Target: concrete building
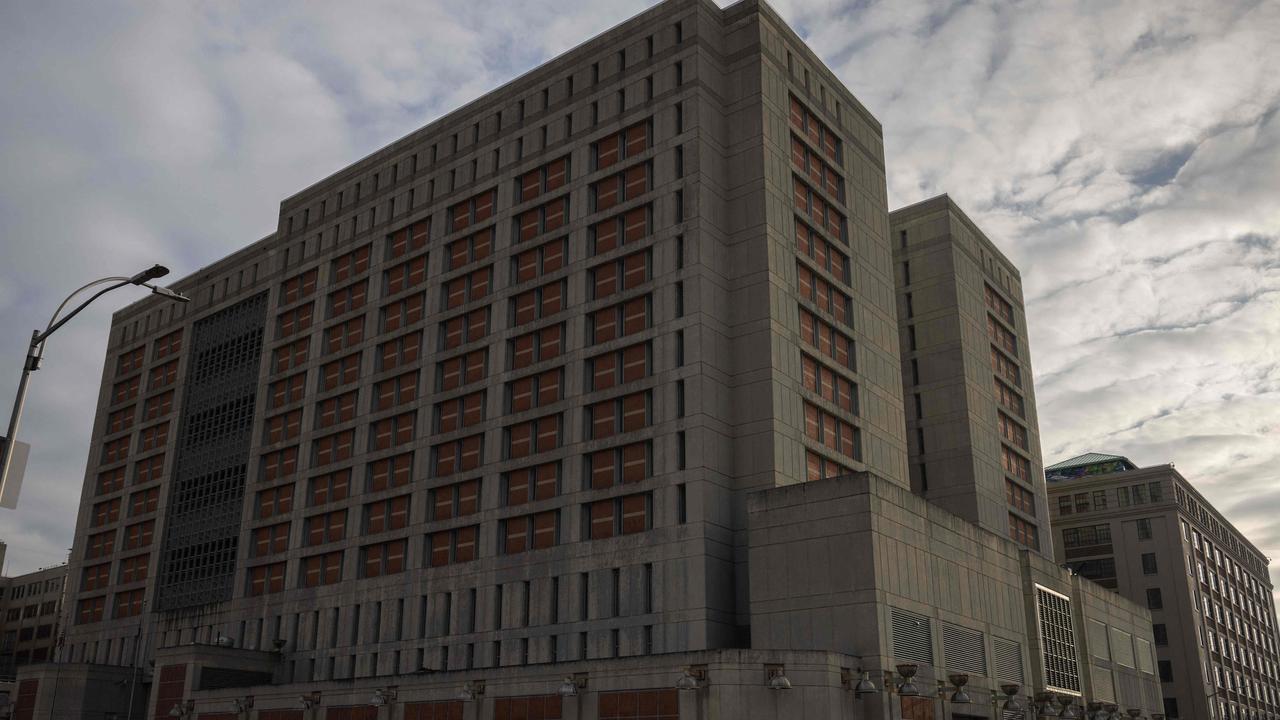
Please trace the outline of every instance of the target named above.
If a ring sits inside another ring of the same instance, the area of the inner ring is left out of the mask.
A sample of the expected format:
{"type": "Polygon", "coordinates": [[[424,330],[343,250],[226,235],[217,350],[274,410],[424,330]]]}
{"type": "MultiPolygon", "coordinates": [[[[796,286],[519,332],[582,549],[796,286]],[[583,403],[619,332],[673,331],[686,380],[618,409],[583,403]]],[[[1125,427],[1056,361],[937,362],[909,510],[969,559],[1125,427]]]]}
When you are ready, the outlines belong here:
{"type": "Polygon", "coordinates": [[[1047,509],[1025,312],[1019,271],[949,197],[944,195],[894,211],[890,217],[890,236],[893,241],[911,487],[937,504],[987,529],[1007,536],[1048,557],[1052,557],[1051,539],[1045,529],[1047,509]]]}
{"type": "MultiPolygon", "coordinates": [[[[1269,559],[1244,537],[1171,464],[1140,468],[1122,456],[1091,453],[1046,467],[1059,560],[1080,574],[1150,609],[1167,718],[1269,719],[1280,716],[1280,670],[1273,588],[1268,571],[1269,559]]],[[[1101,637],[1102,631],[1090,626],[1089,632],[1101,637]]]]}
{"type": "MultiPolygon", "coordinates": [[[[20,575],[0,577],[0,679],[11,680],[15,677],[16,668],[25,664],[46,662],[52,658],[59,634],[59,620],[62,614],[67,565],[63,564],[20,575]]],[[[0,543],[0,566],[2,566],[6,548],[5,543],[0,543]]]]}
{"type": "Polygon", "coordinates": [[[1043,558],[910,492],[881,127],[769,7],[751,0],[722,9],[704,0],[668,0],[282,202],[276,233],[174,284],[191,305],[143,301],[115,314],[72,557],[70,619],[62,662],[19,674],[19,716],[80,717],[79,712],[245,718],[596,718],[991,717],[999,704],[1040,694],[1152,711],[1158,697],[1152,663],[1130,669],[1085,661],[1082,618],[1095,617],[1133,640],[1139,658],[1151,637],[1147,611],[1080,581],[1043,558]],[[974,702],[955,706],[953,674],[974,702]],[[777,568],[790,565],[798,584],[780,583],[777,568]]]}

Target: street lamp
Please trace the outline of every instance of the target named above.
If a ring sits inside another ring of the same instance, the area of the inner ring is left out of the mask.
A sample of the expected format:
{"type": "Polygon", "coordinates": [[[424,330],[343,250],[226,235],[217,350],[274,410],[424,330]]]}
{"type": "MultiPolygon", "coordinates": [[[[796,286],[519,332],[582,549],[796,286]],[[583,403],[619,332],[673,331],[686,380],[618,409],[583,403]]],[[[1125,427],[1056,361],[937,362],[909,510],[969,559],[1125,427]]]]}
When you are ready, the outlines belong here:
{"type": "MultiPolygon", "coordinates": [[[[149,288],[153,293],[178,302],[189,302],[189,298],[167,288],[152,284],[151,281],[168,274],[170,270],[160,265],[155,265],[130,277],[116,276],[102,278],[86,284],[69,295],[58,307],[44,331],[33,331],[7,432],[0,450],[0,502],[2,502],[8,487],[10,471],[15,453],[16,439],[31,373],[39,369],[46,339],[100,296],[119,288],[131,285],[149,288]],[[107,287],[99,290],[60,319],[59,315],[73,297],[90,288],[110,283],[107,287]]],[[[16,508],[16,496],[12,506],[16,508]]]]}

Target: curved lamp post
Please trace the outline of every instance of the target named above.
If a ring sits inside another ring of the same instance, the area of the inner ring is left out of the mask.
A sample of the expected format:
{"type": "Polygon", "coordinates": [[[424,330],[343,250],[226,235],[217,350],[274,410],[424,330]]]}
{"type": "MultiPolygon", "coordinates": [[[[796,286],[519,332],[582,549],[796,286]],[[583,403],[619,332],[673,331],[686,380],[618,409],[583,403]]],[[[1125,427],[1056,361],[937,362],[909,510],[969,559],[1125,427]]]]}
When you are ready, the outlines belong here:
{"type": "Polygon", "coordinates": [[[58,307],[44,331],[33,331],[7,432],[0,453],[0,498],[4,495],[9,479],[16,439],[31,373],[38,370],[43,356],[44,344],[52,334],[99,297],[114,290],[131,285],[149,288],[153,293],[180,302],[189,302],[189,298],[162,286],[155,285],[149,282],[170,273],[165,266],[156,265],[131,277],[115,276],[103,278],[86,284],[69,295],[58,307]],[[59,316],[73,298],[81,292],[100,285],[106,285],[61,318],[59,316]]]}

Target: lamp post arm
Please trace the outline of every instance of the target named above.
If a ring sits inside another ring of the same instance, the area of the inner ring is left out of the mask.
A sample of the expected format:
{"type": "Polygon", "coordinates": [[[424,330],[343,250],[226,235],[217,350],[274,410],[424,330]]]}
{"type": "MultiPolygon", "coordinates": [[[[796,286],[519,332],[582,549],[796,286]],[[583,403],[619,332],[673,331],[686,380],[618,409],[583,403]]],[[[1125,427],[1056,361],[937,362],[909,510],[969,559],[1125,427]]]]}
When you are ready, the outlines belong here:
{"type": "Polygon", "coordinates": [[[125,279],[97,292],[63,317],[55,322],[51,321],[52,324],[42,333],[38,333],[33,341],[33,346],[38,342],[41,346],[47,338],[49,336],[83,310],[90,304],[102,295],[119,288],[133,284],[127,279],[125,279]]]}

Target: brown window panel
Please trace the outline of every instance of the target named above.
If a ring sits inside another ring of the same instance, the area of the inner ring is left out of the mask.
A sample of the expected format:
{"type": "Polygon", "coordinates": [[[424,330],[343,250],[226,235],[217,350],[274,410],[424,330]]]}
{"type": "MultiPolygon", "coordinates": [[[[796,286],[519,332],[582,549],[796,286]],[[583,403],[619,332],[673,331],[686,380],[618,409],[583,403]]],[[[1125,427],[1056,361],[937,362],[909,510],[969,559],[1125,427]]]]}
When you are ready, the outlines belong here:
{"type": "Polygon", "coordinates": [[[413,471],[414,453],[410,452],[383,458],[369,463],[366,485],[367,492],[377,492],[390,488],[407,485],[411,480],[413,471]]]}
{"type": "Polygon", "coordinates": [[[495,209],[497,190],[488,190],[453,205],[448,209],[448,216],[450,224],[449,231],[456,232],[485,221],[492,217],[495,209]]]}
{"type": "Polygon", "coordinates": [[[324,340],[324,354],[331,354],[358,346],[364,340],[364,326],[365,320],[364,316],[359,316],[331,326],[325,329],[324,340]]]}
{"type": "Polygon", "coordinates": [[[256,516],[260,519],[265,519],[281,515],[288,515],[292,510],[293,505],[294,487],[293,483],[279,486],[258,492],[256,498],[256,516]]]}
{"type": "Polygon", "coordinates": [[[505,505],[510,506],[522,505],[528,502],[552,498],[558,494],[560,469],[558,461],[509,471],[505,475],[505,505]]]}
{"type": "Polygon", "coordinates": [[[343,540],[346,534],[346,527],[347,509],[342,509],[307,517],[304,522],[305,540],[305,546],[310,547],[343,540]]]}
{"type": "Polygon", "coordinates": [[[280,313],[277,317],[277,339],[283,339],[304,331],[310,328],[312,324],[314,311],[314,302],[310,302],[296,308],[280,313]]]}
{"type": "Polygon", "coordinates": [[[441,361],[437,365],[437,390],[441,392],[449,391],[482,380],[486,373],[487,357],[488,349],[481,349],[441,361]]]}
{"type": "Polygon", "coordinates": [[[459,269],[468,264],[486,259],[492,254],[495,237],[495,230],[492,226],[449,243],[445,249],[447,260],[447,270],[451,271],[459,269]]]}
{"type": "Polygon", "coordinates": [[[426,247],[429,237],[429,219],[425,219],[400,229],[390,234],[387,241],[387,259],[395,259],[420,250],[426,247]]]}
{"type": "Polygon", "coordinates": [[[469,480],[463,482],[455,483],[433,489],[430,494],[431,520],[440,521],[473,514],[479,510],[479,496],[480,480],[469,480]]]}
{"type": "Polygon", "coordinates": [[[255,596],[283,591],[285,586],[284,582],[286,562],[267,564],[249,568],[248,575],[248,595],[255,596]]]}
{"type": "Polygon", "coordinates": [[[375,534],[392,530],[399,530],[407,526],[409,518],[410,495],[403,495],[397,497],[366,504],[364,508],[364,533],[369,534],[375,534]]]}
{"type": "Polygon", "coordinates": [[[392,295],[417,286],[425,282],[427,270],[427,256],[424,254],[388,269],[384,273],[384,295],[392,295]]]}
{"type": "Polygon", "coordinates": [[[275,372],[282,373],[300,367],[308,361],[309,338],[302,338],[296,341],[277,347],[274,352],[274,362],[275,372]]]}
{"type": "Polygon", "coordinates": [[[287,305],[309,297],[316,289],[318,274],[318,270],[314,268],[288,279],[281,284],[280,305],[287,305]]]}
{"type": "Polygon", "coordinates": [[[370,261],[371,245],[367,244],[337,258],[332,261],[330,283],[341,283],[358,275],[368,270],[370,261]]]}
{"type": "Polygon", "coordinates": [[[310,484],[308,506],[317,506],[345,499],[350,495],[351,470],[347,468],[334,471],[313,477],[309,480],[310,484]]]}
{"type": "Polygon", "coordinates": [[[252,543],[253,557],[264,557],[270,555],[282,553],[288,550],[289,533],[291,525],[290,521],[268,526],[256,528],[252,531],[252,543]]]}
{"type": "Polygon", "coordinates": [[[360,550],[362,561],[362,577],[371,578],[403,572],[405,568],[405,559],[407,547],[407,540],[401,539],[387,542],[364,546],[360,550]]]}
{"type": "Polygon", "coordinates": [[[297,471],[298,447],[294,446],[266,453],[262,456],[260,481],[270,482],[279,478],[286,477],[297,471]]]}
{"type": "Polygon", "coordinates": [[[481,463],[483,433],[444,443],[438,444],[433,447],[434,464],[434,477],[440,477],[476,469],[481,463]]]}

